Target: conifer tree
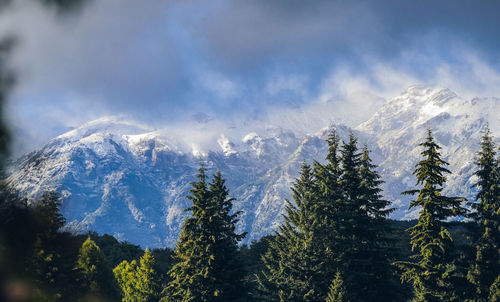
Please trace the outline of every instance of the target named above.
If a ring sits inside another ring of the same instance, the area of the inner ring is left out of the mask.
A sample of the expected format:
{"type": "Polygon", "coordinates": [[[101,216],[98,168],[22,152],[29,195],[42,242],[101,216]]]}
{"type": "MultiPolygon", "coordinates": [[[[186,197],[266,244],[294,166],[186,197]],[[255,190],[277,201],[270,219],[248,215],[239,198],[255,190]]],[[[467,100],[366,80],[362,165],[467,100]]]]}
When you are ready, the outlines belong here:
{"type": "Polygon", "coordinates": [[[350,300],[347,300],[346,295],[347,297],[346,291],[340,272],[337,272],[335,278],[330,286],[328,295],[326,301],[327,302],[347,302],[350,300]]]}
{"type": "Polygon", "coordinates": [[[348,141],[344,143],[341,149],[341,166],[340,184],[343,194],[342,200],[340,202],[342,211],[337,215],[342,219],[338,223],[338,228],[337,232],[343,235],[343,252],[337,255],[341,264],[338,268],[344,277],[343,280],[346,291],[345,298],[354,301],[390,301],[395,299],[396,289],[389,258],[394,257],[395,250],[391,247],[392,243],[390,237],[391,227],[386,218],[392,210],[387,208],[390,203],[382,198],[380,186],[382,182],[371,161],[366,145],[362,152],[358,150],[356,137],[351,132],[348,141]]]}
{"type": "Polygon", "coordinates": [[[122,302],[152,302],[158,300],[159,290],[158,277],[153,267],[154,265],[154,258],[150,250],[146,249],[138,264],[134,259],[130,263],[126,260],[119,264],[113,271],[118,284],[122,292],[122,302]]]}
{"type": "Polygon", "coordinates": [[[351,257],[353,257],[353,266],[351,272],[354,287],[353,289],[358,295],[359,299],[366,301],[391,301],[397,299],[398,287],[392,270],[391,261],[396,256],[397,250],[393,248],[394,240],[391,235],[392,231],[392,227],[386,217],[395,209],[389,208],[390,202],[384,199],[381,194],[382,190],[380,187],[383,182],[376,170],[377,166],[372,163],[366,144],[363,149],[358,170],[361,181],[359,191],[360,191],[358,215],[354,216],[359,229],[356,234],[355,251],[351,257]]]}
{"type": "Polygon", "coordinates": [[[75,269],[78,273],[80,277],[79,279],[84,291],[86,291],[87,295],[91,297],[102,298],[114,298],[117,296],[117,292],[115,280],[106,260],[103,253],[93,240],[92,241],[89,236],[82,245],[77,258],[75,269]]]}
{"type": "Polygon", "coordinates": [[[324,301],[326,297],[330,280],[325,274],[329,264],[325,256],[324,228],[322,228],[323,221],[318,214],[319,209],[317,199],[319,195],[313,177],[311,167],[304,162],[301,171],[292,188],[294,203],[286,200],[286,205],[283,224],[279,227],[274,240],[269,243],[269,249],[263,258],[266,269],[258,279],[259,285],[270,301],[324,301]]]}
{"type": "Polygon", "coordinates": [[[228,190],[224,187],[224,182],[219,172],[215,175],[209,189],[206,181],[205,168],[201,166],[197,177],[198,181],[192,183],[192,188],[188,197],[192,202],[192,206],[185,211],[191,211],[191,216],[185,220],[175,251],[175,255],[179,262],[169,271],[172,280],[164,291],[166,295],[161,301],[237,301],[245,296],[243,288],[237,288],[243,278],[244,274],[235,257],[238,242],[242,239],[245,234],[235,234],[235,227],[238,213],[231,215],[232,199],[227,198],[228,190]]]}
{"type": "Polygon", "coordinates": [[[481,150],[478,154],[476,165],[479,169],[474,173],[479,180],[474,185],[478,190],[476,197],[477,202],[472,204],[472,208],[475,210],[471,215],[478,225],[478,238],[476,244],[476,250],[474,262],[468,273],[468,280],[472,283],[475,288],[474,300],[479,301],[488,301],[490,292],[490,288],[497,277],[500,273],[500,190],[499,163],[496,157],[495,146],[489,128],[487,128],[482,138],[481,145],[481,150]]]}
{"type": "Polygon", "coordinates": [[[491,286],[489,292],[490,292],[488,301],[495,302],[500,302],[500,274],[499,274],[491,286]]]}
{"type": "Polygon", "coordinates": [[[421,188],[406,191],[401,194],[417,195],[417,198],[410,203],[409,209],[420,207],[418,222],[415,226],[409,229],[411,237],[411,243],[414,262],[397,262],[398,266],[403,269],[402,281],[412,281],[416,301],[452,301],[456,300],[453,286],[450,282],[450,252],[452,248],[452,238],[449,231],[445,227],[444,221],[456,216],[465,214],[465,210],[461,205],[463,198],[445,196],[441,194],[446,179],[445,174],[451,172],[444,167],[449,164],[442,159],[439,151],[440,147],[434,140],[430,129],[426,139],[420,146],[424,149],[421,153],[424,158],[416,164],[414,174],[417,179],[417,186],[421,185],[421,188]]]}
{"type": "MultiPolygon", "coordinates": [[[[347,236],[344,227],[345,223],[346,204],[343,189],[340,182],[342,172],[341,163],[341,159],[339,155],[339,145],[340,139],[333,127],[327,137],[328,151],[326,157],[326,163],[323,165],[315,161],[314,164],[314,178],[318,192],[315,197],[318,204],[317,209],[317,219],[321,222],[318,227],[318,241],[325,245],[322,256],[327,264],[323,272],[324,280],[332,280],[339,269],[343,264],[346,248],[347,236]]],[[[328,289],[326,287],[325,296],[328,289]]]]}

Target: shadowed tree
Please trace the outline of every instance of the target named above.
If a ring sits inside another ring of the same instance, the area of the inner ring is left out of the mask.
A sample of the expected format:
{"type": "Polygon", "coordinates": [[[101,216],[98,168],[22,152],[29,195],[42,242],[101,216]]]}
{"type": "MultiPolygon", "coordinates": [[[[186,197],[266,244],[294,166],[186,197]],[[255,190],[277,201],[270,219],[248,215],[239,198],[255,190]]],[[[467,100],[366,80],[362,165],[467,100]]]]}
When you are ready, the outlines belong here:
{"type": "Polygon", "coordinates": [[[238,220],[239,212],[231,214],[232,204],[233,199],[228,198],[228,191],[221,176],[220,172],[217,172],[209,186],[206,181],[205,170],[202,165],[197,176],[198,181],[191,183],[192,187],[189,198],[192,202],[192,206],[185,211],[191,211],[191,216],[186,219],[183,225],[175,251],[175,256],[178,261],[169,272],[172,279],[164,291],[165,296],[161,301],[238,301],[246,298],[246,290],[243,285],[243,279],[245,275],[242,265],[237,259],[237,243],[242,240],[245,234],[235,234],[235,226],[238,220]]]}
{"type": "Polygon", "coordinates": [[[476,301],[489,301],[490,288],[495,280],[500,274],[500,174],[499,162],[496,157],[495,146],[489,128],[487,128],[482,138],[481,146],[476,163],[478,170],[474,173],[478,180],[474,185],[478,190],[476,197],[476,203],[472,203],[472,207],[475,211],[470,215],[476,222],[478,226],[475,257],[473,264],[468,273],[468,279],[473,285],[475,289],[475,294],[472,298],[476,301]]]}

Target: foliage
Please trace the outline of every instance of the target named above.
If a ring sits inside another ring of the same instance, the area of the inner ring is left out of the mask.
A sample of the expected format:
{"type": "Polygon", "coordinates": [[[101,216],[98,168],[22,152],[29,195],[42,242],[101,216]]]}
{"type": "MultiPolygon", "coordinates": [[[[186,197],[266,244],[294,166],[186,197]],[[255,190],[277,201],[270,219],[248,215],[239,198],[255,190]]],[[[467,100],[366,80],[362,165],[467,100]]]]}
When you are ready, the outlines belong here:
{"type": "Polygon", "coordinates": [[[85,292],[92,297],[105,298],[113,298],[117,297],[116,282],[115,284],[112,272],[100,248],[89,238],[83,243],[79,252],[75,266],[75,269],[78,273],[80,282],[85,292]]]}
{"type": "Polygon", "coordinates": [[[474,286],[475,292],[472,298],[478,301],[489,301],[490,288],[497,277],[500,273],[500,168],[499,161],[496,157],[495,146],[489,129],[487,128],[482,138],[481,145],[481,150],[476,161],[476,165],[478,169],[475,174],[478,180],[474,185],[478,190],[476,197],[477,202],[472,204],[472,207],[475,211],[470,215],[477,224],[476,232],[475,259],[468,272],[467,278],[474,286]]]}
{"type": "Polygon", "coordinates": [[[349,300],[345,299],[347,295],[343,280],[339,271],[337,273],[330,286],[328,295],[326,301],[327,302],[348,302],[349,300]]]}
{"type": "Polygon", "coordinates": [[[422,184],[423,188],[406,191],[401,194],[417,195],[416,199],[411,201],[409,209],[417,207],[421,208],[417,225],[410,229],[412,251],[416,252],[412,257],[414,261],[396,263],[403,270],[402,281],[412,281],[416,301],[452,301],[457,299],[451,279],[453,273],[452,259],[450,259],[450,252],[453,247],[453,241],[450,233],[443,223],[446,219],[465,214],[465,210],[461,205],[464,199],[456,197],[448,197],[441,194],[446,179],[444,174],[451,172],[444,167],[449,164],[441,159],[439,151],[440,146],[436,144],[429,129],[426,140],[419,145],[425,149],[421,152],[423,159],[416,164],[414,174],[417,178],[417,186],[422,184]]]}
{"type": "Polygon", "coordinates": [[[172,279],[164,290],[165,296],[162,301],[236,301],[244,298],[246,292],[243,286],[243,279],[245,275],[243,268],[237,257],[237,244],[246,234],[235,234],[235,226],[238,219],[239,212],[231,214],[233,198],[228,198],[229,193],[219,171],[215,174],[211,183],[207,185],[204,166],[201,166],[197,175],[198,181],[191,184],[192,188],[188,197],[192,202],[192,206],[185,211],[191,211],[191,216],[185,220],[175,251],[175,255],[178,261],[169,272],[172,279]]]}
{"type": "Polygon", "coordinates": [[[154,259],[153,255],[149,249],[146,249],[138,264],[134,259],[130,263],[125,260],[118,265],[113,271],[115,277],[122,292],[122,302],[141,302],[158,301],[159,289],[158,278],[154,268],[154,259]]]}

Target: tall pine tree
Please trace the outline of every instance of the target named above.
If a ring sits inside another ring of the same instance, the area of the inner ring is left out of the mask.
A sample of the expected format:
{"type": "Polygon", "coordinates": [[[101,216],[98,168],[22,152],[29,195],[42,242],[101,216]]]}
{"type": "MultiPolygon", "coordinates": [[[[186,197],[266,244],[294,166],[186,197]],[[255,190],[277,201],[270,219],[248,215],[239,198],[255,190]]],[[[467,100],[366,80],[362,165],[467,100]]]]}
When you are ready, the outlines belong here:
{"type": "Polygon", "coordinates": [[[474,185],[478,190],[476,197],[476,203],[471,204],[474,211],[471,215],[478,224],[478,238],[476,244],[476,250],[474,262],[468,273],[468,278],[475,288],[475,295],[472,297],[477,301],[488,301],[490,292],[490,288],[497,277],[500,276],[500,190],[499,163],[496,157],[495,146],[489,128],[487,128],[482,138],[481,145],[481,150],[476,161],[476,165],[478,169],[475,174],[478,180],[474,185]]]}
{"type": "Polygon", "coordinates": [[[266,269],[258,278],[259,284],[265,295],[271,301],[324,301],[328,292],[328,288],[333,276],[324,276],[330,268],[325,253],[327,253],[324,237],[323,219],[319,216],[318,189],[313,177],[311,167],[304,162],[301,171],[292,188],[294,203],[286,200],[284,222],[279,228],[274,239],[270,244],[269,249],[263,258],[266,269]]]}
{"type": "Polygon", "coordinates": [[[441,194],[446,179],[445,174],[450,173],[445,167],[449,164],[442,159],[439,151],[440,147],[435,141],[429,128],[426,140],[419,145],[424,149],[421,153],[423,159],[416,164],[414,174],[417,179],[417,186],[422,186],[421,188],[406,191],[401,194],[417,195],[417,198],[410,203],[409,209],[416,208],[421,208],[417,224],[409,229],[411,237],[411,243],[414,262],[397,262],[398,266],[403,269],[402,281],[412,281],[416,301],[456,301],[453,285],[449,281],[451,264],[450,253],[453,246],[453,241],[449,231],[445,227],[444,221],[456,216],[465,214],[465,210],[461,205],[463,198],[445,196],[441,194]]]}
{"type": "Polygon", "coordinates": [[[390,263],[395,251],[391,246],[393,242],[390,237],[391,227],[386,218],[392,210],[387,208],[390,203],[382,198],[381,180],[376,170],[376,166],[372,164],[367,146],[360,152],[357,146],[357,139],[351,132],[348,141],[344,143],[341,149],[341,167],[340,184],[343,194],[341,212],[337,215],[343,219],[338,224],[337,232],[343,234],[343,252],[337,255],[341,263],[339,267],[346,290],[344,298],[353,301],[393,301],[397,292],[390,263]]]}
{"type": "Polygon", "coordinates": [[[201,166],[197,177],[198,181],[192,183],[192,188],[188,197],[192,202],[192,206],[185,211],[191,211],[191,216],[186,219],[182,228],[175,252],[178,262],[169,272],[172,280],[164,291],[165,296],[161,301],[237,301],[245,297],[245,291],[241,284],[244,276],[243,269],[235,258],[236,254],[237,244],[246,234],[235,234],[235,226],[238,213],[230,214],[233,200],[228,198],[228,191],[219,172],[215,175],[209,189],[206,181],[205,168],[201,166]]]}
{"type": "Polygon", "coordinates": [[[377,166],[372,163],[366,144],[363,149],[358,170],[361,181],[360,186],[359,206],[358,213],[355,219],[358,229],[356,234],[355,251],[352,256],[354,261],[351,272],[354,288],[352,289],[358,296],[357,300],[370,301],[392,301],[397,300],[398,286],[393,273],[391,262],[397,254],[397,250],[393,247],[395,242],[392,236],[392,226],[386,217],[394,210],[389,207],[390,201],[383,199],[381,186],[383,182],[376,170],[377,166]]]}

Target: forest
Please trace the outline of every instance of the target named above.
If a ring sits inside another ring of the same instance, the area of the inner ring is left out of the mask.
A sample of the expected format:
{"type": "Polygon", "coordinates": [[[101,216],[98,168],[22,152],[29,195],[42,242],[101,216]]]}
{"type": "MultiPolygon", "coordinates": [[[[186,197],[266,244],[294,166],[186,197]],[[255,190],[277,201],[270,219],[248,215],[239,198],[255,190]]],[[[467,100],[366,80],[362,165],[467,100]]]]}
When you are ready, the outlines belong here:
{"type": "Polygon", "coordinates": [[[174,249],[167,248],[148,250],[126,242],[120,242],[110,235],[94,233],[75,234],[64,230],[65,220],[60,211],[61,197],[55,192],[47,192],[34,201],[27,201],[3,184],[0,208],[0,257],[2,301],[329,301],[500,301],[500,161],[492,134],[487,129],[482,137],[480,150],[474,159],[476,166],[476,200],[468,201],[461,197],[441,194],[449,171],[431,131],[420,145],[421,157],[413,172],[416,188],[401,193],[413,197],[409,207],[420,209],[418,221],[394,221],[387,218],[392,211],[390,201],[384,199],[380,188],[383,183],[366,145],[359,149],[357,138],[351,133],[347,141],[341,141],[333,129],[327,139],[328,153],[323,164],[318,161],[303,162],[299,174],[292,187],[293,199],[287,202],[282,224],[275,232],[248,245],[239,244],[246,234],[236,232],[239,213],[232,210],[233,201],[220,171],[209,177],[202,163],[188,197],[193,205],[185,210],[188,214],[174,249]]]}

